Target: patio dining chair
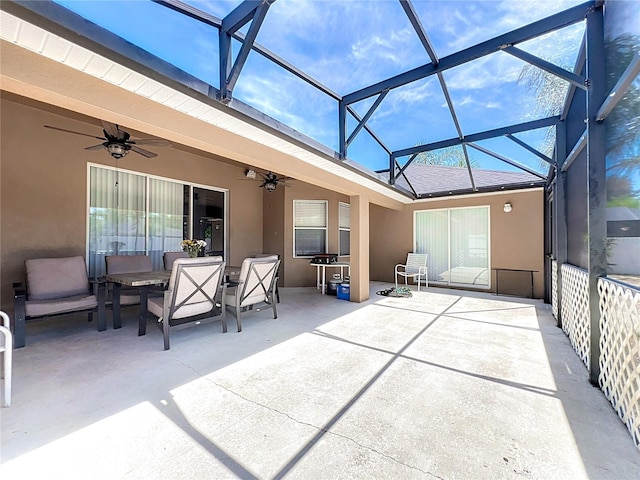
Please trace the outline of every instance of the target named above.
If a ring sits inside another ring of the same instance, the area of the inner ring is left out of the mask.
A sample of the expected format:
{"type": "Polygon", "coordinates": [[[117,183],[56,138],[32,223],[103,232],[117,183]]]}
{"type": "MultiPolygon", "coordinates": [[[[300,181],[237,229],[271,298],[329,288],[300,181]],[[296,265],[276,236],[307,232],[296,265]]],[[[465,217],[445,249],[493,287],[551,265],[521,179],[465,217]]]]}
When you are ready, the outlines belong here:
{"type": "Polygon", "coordinates": [[[225,298],[226,307],[234,310],[237,323],[238,332],[242,332],[241,317],[242,313],[254,306],[264,304],[271,307],[273,311],[273,318],[277,320],[277,313],[276,302],[274,298],[274,292],[278,277],[277,276],[278,269],[280,262],[277,255],[273,255],[268,257],[250,258],[244,258],[241,268],[237,286],[228,289],[225,298]]]}
{"type": "MultiPolygon", "coordinates": [[[[262,258],[266,257],[277,256],[278,260],[282,260],[279,254],[275,254],[261,253],[262,254],[257,254],[256,253],[255,258],[262,258]]],[[[275,295],[277,303],[280,303],[279,291],[278,286],[278,282],[276,279],[275,288],[275,295]]],[[[280,276],[279,267],[277,273],[278,280],[280,276]]]]}
{"type": "Polygon", "coordinates": [[[163,255],[163,264],[165,270],[170,271],[172,268],[174,261],[180,258],[189,258],[188,252],[183,251],[166,251],[163,255]]]}
{"type": "MultiPolygon", "coordinates": [[[[174,261],[168,287],[162,297],[152,297],[148,299],[147,305],[149,313],[156,319],[163,333],[165,350],[170,350],[170,327],[216,316],[219,310],[222,322],[223,333],[227,332],[226,313],[224,306],[224,296],[226,287],[223,282],[225,263],[221,257],[199,257],[195,258],[179,258],[174,261]]],[[[140,333],[145,334],[147,318],[140,317],[140,333]]]]}
{"type": "MultiPolygon", "coordinates": [[[[152,261],[150,256],[146,255],[105,255],[106,274],[123,274],[130,273],[149,272],[153,271],[152,261]]],[[[127,306],[139,304],[140,300],[140,292],[138,287],[121,287],[120,292],[120,306],[127,306]]]]}
{"type": "Polygon", "coordinates": [[[420,287],[421,281],[424,281],[425,287],[428,287],[427,264],[428,254],[408,253],[406,263],[404,264],[397,264],[395,267],[395,288],[398,289],[398,277],[403,277],[406,287],[408,278],[410,278],[417,282],[417,290],[420,291],[420,287]]]}
{"type": "Polygon", "coordinates": [[[93,313],[98,312],[98,331],[106,331],[105,304],[105,291],[104,284],[97,280],[89,280],[84,258],[80,256],[73,257],[29,259],[25,261],[26,273],[26,285],[21,282],[14,283],[14,326],[15,348],[25,347],[26,341],[26,321],[34,319],[44,319],[54,316],[67,314],[75,312],[88,312],[90,322],[93,318],[93,313]]]}

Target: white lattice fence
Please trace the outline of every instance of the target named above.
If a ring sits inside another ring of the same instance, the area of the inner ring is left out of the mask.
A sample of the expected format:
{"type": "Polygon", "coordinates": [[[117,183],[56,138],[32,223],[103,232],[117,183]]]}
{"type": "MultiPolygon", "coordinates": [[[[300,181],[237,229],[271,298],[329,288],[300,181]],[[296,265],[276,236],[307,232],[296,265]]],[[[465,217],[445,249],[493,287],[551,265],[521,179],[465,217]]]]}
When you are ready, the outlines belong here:
{"type": "Polygon", "coordinates": [[[551,290],[552,310],[554,316],[557,321],[558,317],[558,270],[557,261],[553,260],[551,264],[552,266],[552,273],[551,278],[552,286],[551,290]]]}
{"type": "Polygon", "coordinates": [[[602,278],[598,282],[601,336],[600,341],[600,368],[599,383],[605,395],[629,430],[636,445],[640,450],[640,293],[610,280],[602,278]]]}
{"type": "Polygon", "coordinates": [[[562,319],[562,327],[564,331],[568,336],[574,349],[590,371],[590,337],[591,333],[589,313],[588,275],[586,271],[577,267],[566,264],[561,265],[562,291],[561,305],[562,319]]]}

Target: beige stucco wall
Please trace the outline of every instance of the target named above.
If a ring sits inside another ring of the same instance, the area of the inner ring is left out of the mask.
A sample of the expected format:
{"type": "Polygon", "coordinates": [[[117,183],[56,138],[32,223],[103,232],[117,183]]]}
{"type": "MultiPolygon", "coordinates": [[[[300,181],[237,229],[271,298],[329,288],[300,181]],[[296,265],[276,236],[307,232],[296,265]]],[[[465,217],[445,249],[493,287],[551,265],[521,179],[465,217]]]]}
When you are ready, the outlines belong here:
{"type": "MultiPolygon", "coordinates": [[[[115,161],[103,151],[84,151],[85,146],[96,144],[98,140],[42,128],[47,125],[100,135],[100,127],[96,120],[19,98],[3,92],[0,108],[0,208],[0,305],[3,310],[13,311],[11,282],[23,280],[25,259],[49,256],[85,255],[87,206],[87,163],[114,166],[115,161]]],[[[243,258],[262,252],[281,253],[283,263],[280,273],[280,286],[315,286],[316,269],[309,266],[309,258],[293,258],[293,200],[327,200],[329,208],[328,231],[328,252],[337,252],[339,239],[338,218],[338,202],[350,202],[349,196],[298,180],[291,181],[292,188],[280,188],[269,194],[244,178],[245,166],[221,158],[187,149],[150,147],[159,157],[148,159],[132,153],[118,162],[120,168],[229,190],[228,262],[239,265],[243,258]]],[[[483,205],[491,206],[491,267],[532,269],[538,271],[535,276],[535,295],[541,298],[543,291],[543,209],[542,191],[529,191],[418,202],[398,210],[369,205],[370,255],[369,271],[371,280],[393,282],[393,266],[404,260],[412,247],[414,210],[483,205]],[[501,208],[507,200],[514,205],[513,213],[505,214],[501,208]]],[[[128,129],[136,138],[149,136],[128,129]]]]}
{"type": "Polygon", "coordinates": [[[264,191],[263,198],[263,253],[272,253],[280,255],[282,265],[279,270],[278,286],[286,286],[286,273],[284,267],[285,260],[284,251],[284,209],[285,193],[286,187],[280,188],[279,186],[275,191],[271,192],[264,191]]]}
{"type": "MultiPolygon", "coordinates": [[[[86,147],[100,142],[91,138],[47,129],[42,125],[50,125],[100,136],[100,126],[14,102],[14,97],[3,95],[0,105],[0,212],[0,305],[3,310],[13,311],[12,283],[24,280],[24,263],[25,259],[51,256],[86,255],[87,185],[87,163],[94,163],[114,166],[115,162],[105,151],[85,151],[86,147]]],[[[133,153],[118,161],[121,168],[229,190],[229,223],[228,262],[238,265],[244,257],[263,251],[263,191],[257,187],[257,183],[244,180],[244,168],[170,147],[148,147],[159,155],[152,160],[133,153]]],[[[147,135],[130,132],[139,139],[147,135]]]]}
{"type": "MultiPolygon", "coordinates": [[[[543,193],[542,189],[523,191],[512,191],[496,194],[471,195],[452,199],[421,201],[409,206],[400,212],[372,205],[370,212],[370,272],[371,280],[394,282],[394,264],[405,263],[407,252],[413,251],[413,211],[474,206],[490,206],[490,216],[491,268],[518,269],[534,270],[534,296],[542,299],[544,292],[544,230],[543,193]],[[513,205],[512,213],[505,213],[502,208],[507,201],[513,205]]],[[[491,291],[495,291],[495,271],[492,270],[491,291]]]]}
{"type": "MultiPolygon", "coordinates": [[[[310,258],[294,258],[293,235],[293,200],[328,200],[328,253],[338,253],[339,231],[338,225],[339,217],[339,202],[349,203],[350,197],[299,181],[295,181],[293,187],[284,189],[284,250],[286,286],[313,286],[316,282],[316,268],[309,265],[310,258]]],[[[349,257],[340,257],[340,261],[349,261],[349,257]]]]}

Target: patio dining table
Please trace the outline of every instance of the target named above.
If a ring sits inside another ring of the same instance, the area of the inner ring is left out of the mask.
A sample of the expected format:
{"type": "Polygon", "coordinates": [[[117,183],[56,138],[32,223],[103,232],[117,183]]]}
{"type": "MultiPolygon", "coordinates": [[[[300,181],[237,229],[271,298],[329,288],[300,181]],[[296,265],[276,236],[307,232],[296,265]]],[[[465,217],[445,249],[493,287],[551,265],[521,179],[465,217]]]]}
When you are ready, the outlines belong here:
{"type": "MultiPolygon", "coordinates": [[[[168,270],[158,270],[160,271],[130,273],[112,274],[105,275],[104,280],[113,284],[112,306],[113,318],[113,329],[121,328],[120,301],[120,295],[122,286],[138,287],[140,294],[140,318],[144,318],[148,312],[147,305],[147,300],[151,287],[155,286],[168,284],[172,272],[168,270]]],[[[224,282],[228,283],[230,277],[237,277],[240,273],[241,267],[235,266],[225,265],[224,276],[224,282]]],[[[145,334],[139,330],[139,335],[145,334]]]]}

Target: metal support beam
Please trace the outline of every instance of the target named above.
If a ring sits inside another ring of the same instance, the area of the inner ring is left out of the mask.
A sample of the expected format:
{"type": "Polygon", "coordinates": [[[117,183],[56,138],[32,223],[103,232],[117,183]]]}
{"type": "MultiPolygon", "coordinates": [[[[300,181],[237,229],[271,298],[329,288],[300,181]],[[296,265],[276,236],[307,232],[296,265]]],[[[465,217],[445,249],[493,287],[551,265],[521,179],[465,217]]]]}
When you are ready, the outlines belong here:
{"type": "Polygon", "coordinates": [[[339,153],[340,159],[345,160],[347,157],[347,146],[346,142],[347,124],[346,119],[347,121],[347,109],[346,105],[343,100],[340,100],[338,104],[338,113],[339,117],[338,121],[339,139],[339,153]]]}
{"type": "Polygon", "coordinates": [[[539,151],[525,142],[516,137],[511,134],[505,134],[506,137],[519,145],[535,155],[545,162],[553,166],[555,165],[555,162],[550,158],[539,151]]]}
{"type": "Polygon", "coordinates": [[[220,27],[219,36],[220,68],[220,100],[225,103],[231,101],[233,89],[247,58],[270,5],[276,0],[245,0],[224,18],[220,27]],[[232,35],[251,20],[251,25],[245,37],[234,64],[232,56],[232,35]]]}
{"type": "Polygon", "coordinates": [[[439,60],[431,43],[416,13],[410,0],[399,0],[401,5],[420,40],[431,60],[434,65],[438,65],[439,60]]]}
{"type": "Polygon", "coordinates": [[[168,8],[201,22],[220,29],[222,25],[222,19],[194,7],[193,6],[179,0],[151,0],[152,2],[168,8]]]}
{"type": "Polygon", "coordinates": [[[546,180],[545,176],[521,164],[501,155],[494,152],[484,147],[477,145],[473,143],[467,143],[468,146],[473,148],[493,157],[506,163],[522,170],[530,174],[538,177],[542,179],[546,180]]]}
{"type": "Polygon", "coordinates": [[[400,167],[399,163],[394,157],[393,162],[394,166],[396,166],[400,169],[400,173],[394,176],[394,170],[392,170],[391,175],[393,177],[393,181],[392,185],[395,185],[395,180],[401,176],[403,177],[414,196],[418,199],[419,195],[413,187],[409,179],[404,172],[404,171],[413,160],[417,154],[416,153],[407,163],[404,167],[400,167]]]}
{"type": "Polygon", "coordinates": [[[453,138],[428,144],[407,148],[393,152],[395,157],[401,157],[423,152],[430,151],[470,142],[475,142],[492,138],[500,137],[510,133],[516,133],[555,125],[559,120],[559,116],[554,116],[546,118],[500,128],[477,133],[465,136],[463,140],[459,138],[453,138]]]}
{"type": "Polygon", "coordinates": [[[587,144],[588,131],[586,128],[585,130],[574,146],[570,153],[567,155],[565,160],[561,167],[561,172],[566,172],[571,165],[576,159],[581,152],[586,146],[587,144]]]}
{"type": "Polygon", "coordinates": [[[218,39],[219,37],[219,78],[220,86],[219,93],[221,101],[229,101],[230,97],[227,93],[226,89],[224,88],[227,83],[227,79],[232,67],[233,63],[231,44],[231,36],[229,35],[220,33],[218,39]]]}
{"type": "Polygon", "coordinates": [[[467,164],[467,168],[473,191],[477,191],[477,189],[473,175],[469,156],[466,144],[463,144],[462,147],[465,158],[466,164],[467,164]]]}
{"type": "Polygon", "coordinates": [[[603,8],[601,6],[592,10],[587,16],[587,50],[586,73],[593,83],[587,94],[587,146],[588,239],[589,309],[591,331],[590,350],[590,382],[597,387],[600,370],[600,327],[599,294],[597,286],[598,279],[607,275],[607,260],[606,249],[607,241],[606,200],[605,125],[597,121],[597,113],[606,96],[605,85],[605,58],[603,8]]]}
{"type": "Polygon", "coordinates": [[[404,172],[417,156],[419,154],[417,153],[411,156],[407,161],[403,167],[400,167],[399,163],[397,161],[397,157],[393,157],[395,158],[393,160],[400,170],[396,175],[394,170],[394,184],[399,176],[404,174],[404,172]]]}
{"type": "MultiPolygon", "coordinates": [[[[408,0],[399,0],[412,25],[431,60],[433,65],[439,64],[439,59],[410,1],[408,0]]],[[[439,71],[437,75],[441,88],[458,134],[459,139],[463,140],[464,136],[449,93],[443,74],[439,71]]],[[[471,184],[474,191],[476,190],[475,183],[473,176],[468,152],[464,143],[462,146],[466,164],[471,184]]],[[[415,159],[416,155],[414,153],[405,166],[405,168],[415,159]]]]}
{"type": "Polygon", "coordinates": [[[589,80],[574,73],[568,71],[558,66],[540,58],[527,52],[512,46],[505,46],[502,50],[524,61],[563,79],[575,86],[584,90],[587,90],[589,86],[589,80]]]}
{"type": "Polygon", "coordinates": [[[231,35],[237,31],[254,18],[256,11],[262,6],[266,4],[267,6],[275,0],[245,0],[240,4],[225,17],[223,18],[220,32],[231,35]]]}
{"type": "MultiPolygon", "coordinates": [[[[337,101],[341,100],[341,96],[324,85],[315,79],[306,74],[268,49],[254,42],[251,47],[254,51],[275,64],[337,101]]],[[[222,25],[222,20],[216,17],[178,0],[151,0],[153,2],[171,9],[210,26],[220,29],[222,25]]],[[[245,35],[241,32],[237,31],[231,36],[244,44],[245,39],[245,35]]]]}
{"type": "Polygon", "coordinates": [[[388,91],[383,91],[378,97],[371,107],[369,109],[361,121],[357,125],[354,130],[346,141],[347,148],[356,136],[373,114],[377,108],[387,95],[388,91]]]}
{"type": "Polygon", "coordinates": [[[269,7],[269,3],[264,3],[256,9],[255,14],[252,21],[244,41],[242,45],[227,81],[226,87],[227,95],[231,95],[241,71],[244,65],[269,7]]]}
{"type": "Polygon", "coordinates": [[[441,59],[437,65],[430,63],[418,67],[346,95],[344,99],[347,104],[352,104],[378,94],[385,90],[395,88],[463,64],[498,51],[505,45],[512,45],[532,39],[544,34],[557,30],[584,20],[588,11],[594,7],[595,2],[592,0],[541,20],[486,41],[441,59]]]}
{"type": "MultiPolygon", "coordinates": [[[[586,31],[583,36],[574,67],[573,72],[579,74],[583,71],[586,60],[586,31]]],[[[572,102],[573,98],[575,94],[576,86],[572,84],[570,84],[565,98],[563,110],[561,114],[561,120],[565,120],[567,117],[569,112],[569,108],[572,102]]]]}
{"type": "Polygon", "coordinates": [[[640,72],[640,54],[635,53],[629,65],[625,70],[616,84],[598,111],[595,119],[600,122],[604,120],[620,101],[630,85],[633,82],[640,72]]]}
{"type": "MultiPolygon", "coordinates": [[[[391,155],[391,151],[378,136],[369,126],[365,124],[364,128],[371,136],[385,151],[389,155],[391,155]]],[[[353,116],[360,123],[362,120],[355,110],[351,107],[347,105],[347,112],[353,116]]]]}

